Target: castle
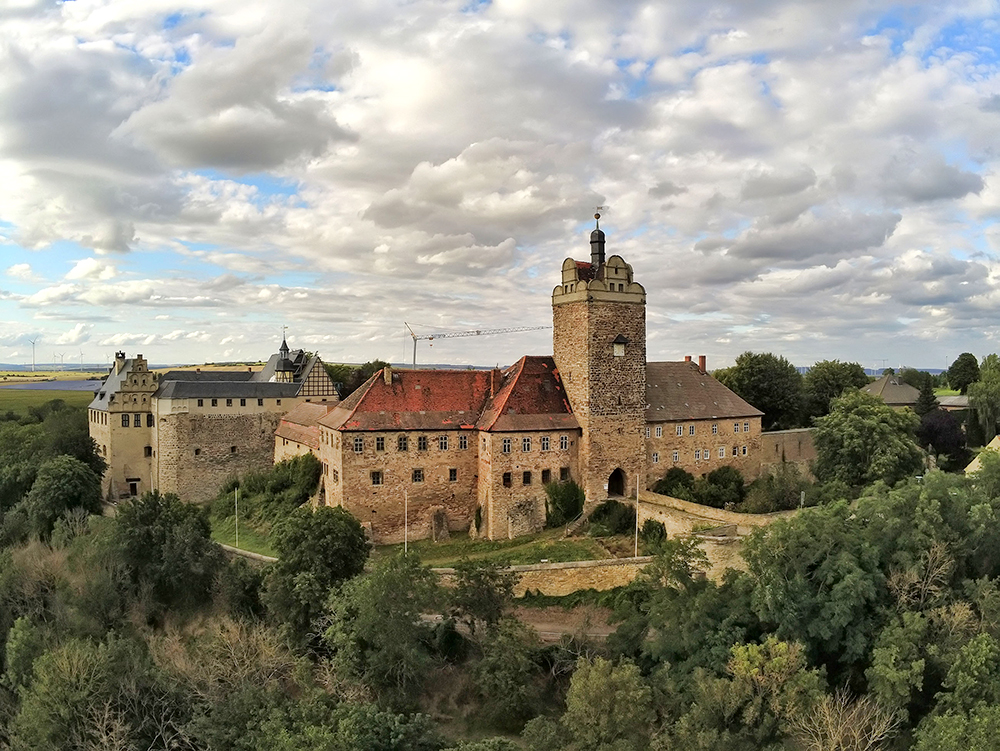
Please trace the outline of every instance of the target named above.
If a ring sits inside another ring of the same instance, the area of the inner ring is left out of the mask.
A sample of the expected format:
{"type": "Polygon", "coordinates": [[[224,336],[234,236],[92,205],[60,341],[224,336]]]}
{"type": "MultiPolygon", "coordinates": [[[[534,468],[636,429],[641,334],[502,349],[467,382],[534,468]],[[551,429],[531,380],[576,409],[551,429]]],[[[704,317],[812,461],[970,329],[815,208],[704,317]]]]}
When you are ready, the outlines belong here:
{"type": "Polygon", "coordinates": [[[553,296],[553,356],[526,356],[504,370],[428,370],[384,368],[341,402],[318,357],[290,351],[285,343],[261,371],[170,371],[157,379],[141,356],[128,360],[121,352],[90,407],[91,434],[108,462],[104,491],[113,499],[157,488],[196,502],[213,498],[224,480],[303,453],[314,453],[322,463],[321,502],[344,507],[358,518],[379,542],[434,536],[445,530],[465,531],[494,540],[539,530],[545,523],[546,483],[573,480],[583,488],[588,509],[607,498],[634,496],[638,487],[648,487],[673,466],[701,475],[722,466],[733,466],[753,478],[764,464],[782,460],[794,437],[762,441],[760,412],[707,374],[705,357],[677,362],[646,362],[645,288],[634,279],[632,267],[616,254],[606,258],[604,231],[592,231],[590,261],[565,260],[553,296]]]}
{"type": "Polygon", "coordinates": [[[221,484],[231,477],[266,468],[272,463],[275,431],[283,415],[300,402],[337,402],[337,392],[318,356],[290,350],[284,341],[261,371],[182,370],[174,370],[161,375],[150,371],[142,354],[127,359],[124,352],[117,352],[114,364],[88,408],[90,434],[108,465],[103,481],[104,496],[113,500],[141,494],[152,489],[175,493],[185,500],[203,502],[215,497],[221,484]]]}
{"type": "Polygon", "coordinates": [[[605,257],[605,234],[599,228],[592,231],[590,261],[564,260],[561,282],[553,291],[553,356],[526,356],[505,370],[435,371],[385,368],[336,405],[301,405],[283,418],[275,436],[275,460],[307,452],[315,453],[323,464],[323,502],[344,507],[365,524],[379,542],[401,541],[405,531],[413,538],[432,536],[440,529],[465,530],[495,540],[538,530],[545,522],[545,483],[572,479],[582,487],[589,507],[609,497],[632,496],[676,465],[700,475],[726,464],[754,476],[761,464],[761,413],[706,373],[706,360],[646,363],[645,289],[633,278],[633,268],[619,256],[605,257]]]}

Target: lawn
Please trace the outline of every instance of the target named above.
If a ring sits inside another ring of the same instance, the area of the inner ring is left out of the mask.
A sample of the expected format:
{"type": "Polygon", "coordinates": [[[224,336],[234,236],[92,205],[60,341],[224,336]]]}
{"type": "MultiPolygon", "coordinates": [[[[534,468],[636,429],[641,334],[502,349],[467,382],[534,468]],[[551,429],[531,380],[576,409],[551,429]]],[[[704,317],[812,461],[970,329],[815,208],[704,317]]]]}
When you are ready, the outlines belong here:
{"type": "Polygon", "coordinates": [[[49,401],[56,399],[62,399],[68,405],[72,407],[86,408],[94,398],[92,393],[87,391],[40,390],[26,389],[12,389],[0,388],[0,415],[12,411],[17,414],[27,414],[28,407],[37,407],[49,401]]]}
{"type": "MultiPolygon", "coordinates": [[[[243,550],[273,557],[277,555],[266,534],[262,533],[244,522],[239,525],[239,548],[243,550]]],[[[211,535],[213,540],[219,543],[236,547],[236,526],[233,518],[222,519],[212,516],[210,520],[212,530],[211,535]]]]}
{"type": "MultiPolygon", "coordinates": [[[[473,560],[504,560],[514,565],[538,563],[544,561],[559,562],[608,558],[610,554],[593,538],[565,537],[563,529],[559,528],[517,538],[513,540],[496,540],[471,539],[467,534],[453,534],[450,539],[436,543],[430,540],[415,541],[409,544],[409,550],[417,554],[425,565],[436,567],[447,567],[465,558],[473,560]]],[[[379,546],[374,552],[375,556],[390,555],[402,549],[402,544],[379,546]]]]}
{"type": "Polygon", "coordinates": [[[955,396],[960,395],[960,391],[955,389],[939,388],[934,389],[935,396],[955,396]]]}

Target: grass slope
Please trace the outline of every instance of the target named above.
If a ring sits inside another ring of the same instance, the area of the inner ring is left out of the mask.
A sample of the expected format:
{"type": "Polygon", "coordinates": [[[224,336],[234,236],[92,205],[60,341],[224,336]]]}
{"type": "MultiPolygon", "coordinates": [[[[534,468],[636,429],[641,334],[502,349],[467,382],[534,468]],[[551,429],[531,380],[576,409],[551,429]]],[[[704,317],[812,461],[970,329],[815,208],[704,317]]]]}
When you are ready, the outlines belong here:
{"type": "Polygon", "coordinates": [[[37,390],[13,389],[0,388],[0,413],[11,411],[17,414],[27,414],[28,407],[37,407],[49,401],[60,398],[72,407],[86,408],[94,398],[92,393],[87,391],[37,390]]]}

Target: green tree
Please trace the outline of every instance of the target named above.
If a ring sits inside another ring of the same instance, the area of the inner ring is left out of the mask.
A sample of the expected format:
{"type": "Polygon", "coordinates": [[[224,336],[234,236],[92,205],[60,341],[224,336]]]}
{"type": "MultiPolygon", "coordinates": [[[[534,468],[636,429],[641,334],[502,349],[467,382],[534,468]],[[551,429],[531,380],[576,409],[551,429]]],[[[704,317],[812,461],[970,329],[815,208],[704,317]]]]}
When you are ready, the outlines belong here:
{"type": "Polygon", "coordinates": [[[507,617],[499,621],[482,643],[482,656],[473,669],[473,677],[481,703],[481,711],[490,724],[505,730],[519,730],[534,713],[539,697],[533,682],[538,670],[532,656],[538,646],[534,632],[515,618],[507,617]]]}
{"type": "Polygon", "coordinates": [[[204,509],[183,502],[175,495],[153,491],[119,505],[111,535],[110,546],[113,560],[123,567],[133,595],[149,593],[153,610],[163,610],[173,607],[192,607],[207,602],[210,598],[216,574],[225,561],[221,548],[211,540],[209,524],[204,509]]]}
{"type": "Polygon", "coordinates": [[[970,384],[963,393],[967,393],[970,408],[974,411],[983,430],[985,444],[990,441],[997,435],[997,424],[1000,419],[1000,358],[993,354],[984,358],[980,373],[979,380],[970,384]]]}
{"type": "Polygon", "coordinates": [[[953,751],[958,748],[964,751],[994,751],[997,746],[997,740],[1000,736],[1000,705],[979,705],[968,714],[962,713],[951,713],[929,716],[919,726],[914,736],[914,751],[953,751]]]}
{"type": "Polygon", "coordinates": [[[646,683],[635,665],[627,662],[617,666],[599,656],[592,661],[581,658],[572,677],[566,699],[566,709],[561,722],[574,739],[573,748],[583,751],[637,751],[648,747],[654,715],[652,703],[652,690],[646,683]]]}
{"type": "Polygon", "coordinates": [[[980,372],[977,358],[971,353],[966,352],[959,355],[957,359],[951,364],[947,372],[949,385],[954,389],[958,389],[962,395],[966,395],[969,385],[979,380],[980,372]]]}
{"type": "Polygon", "coordinates": [[[669,496],[690,500],[692,491],[696,480],[693,475],[680,467],[671,467],[653,487],[653,492],[669,496]]]}
{"type": "Polygon", "coordinates": [[[879,480],[892,484],[918,471],[923,461],[922,452],[915,442],[914,435],[920,420],[909,410],[894,410],[877,397],[858,391],[850,391],[833,401],[830,414],[816,420],[814,439],[817,454],[816,475],[823,481],[838,480],[853,486],[861,486],[879,480]]]}
{"type": "Polygon", "coordinates": [[[474,561],[465,559],[455,565],[454,587],[451,592],[451,601],[456,614],[465,621],[474,636],[480,623],[484,625],[491,630],[500,622],[505,610],[513,600],[514,589],[519,579],[519,575],[509,569],[506,563],[501,561],[474,561]]]}
{"type": "Polygon", "coordinates": [[[967,463],[966,438],[960,421],[950,412],[940,409],[934,409],[921,417],[921,423],[916,432],[916,436],[920,446],[925,448],[929,446],[935,455],[947,455],[950,464],[959,465],[967,463]]]}
{"type": "Polygon", "coordinates": [[[802,387],[802,377],[791,363],[783,357],[768,353],[754,353],[747,351],[738,356],[733,367],[712,373],[717,379],[750,404],[763,412],[762,425],[764,430],[793,428],[799,425],[803,394],[802,387]]]}
{"type": "Polygon", "coordinates": [[[84,462],[69,456],[59,456],[40,465],[34,482],[24,501],[23,506],[31,532],[42,539],[48,539],[57,520],[69,509],[82,508],[93,514],[99,514],[101,510],[101,488],[100,479],[84,462]]]}
{"type": "Polygon", "coordinates": [[[554,482],[545,484],[546,502],[546,526],[551,527],[561,526],[576,519],[582,513],[584,501],[584,493],[581,487],[575,482],[571,480],[563,482],[554,482]]]}
{"type": "Polygon", "coordinates": [[[860,364],[852,362],[842,362],[838,360],[824,360],[814,364],[803,377],[803,390],[806,415],[810,417],[818,417],[828,414],[831,401],[841,395],[849,388],[863,388],[869,381],[868,377],[860,364]]]}
{"type": "Polygon", "coordinates": [[[360,365],[324,363],[324,368],[331,379],[335,384],[339,384],[339,395],[343,400],[363,384],[375,373],[390,365],[389,363],[380,360],[373,360],[360,365]]]}
{"type": "Polygon", "coordinates": [[[273,530],[273,540],[279,558],[269,572],[265,594],[265,602],[270,612],[288,627],[297,638],[304,638],[309,632],[316,617],[322,612],[331,589],[363,571],[370,549],[362,527],[355,517],[340,507],[324,507],[314,510],[305,506],[294,510],[273,530]]]}
{"type": "Polygon", "coordinates": [[[334,664],[346,675],[355,675],[377,693],[382,701],[393,706],[410,705],[427,676],[434,659],[428,646],[431,642],[431,629],[421,616],[435,611],[442,598],[436,575],[421,564],[414,554],[400,554],[378,561],[371,573],[348,580],[328,598],[329,626],[324,635],[325,642],[334,654],[334,664]]]}
{"type": "Polygon", "coordinates": [[[918,399],[914,407],[914,412],[921,417],[938,408],[938,403],[929,374],[926,378],[922,379],[919,386],[920,392],[918,399]]]}

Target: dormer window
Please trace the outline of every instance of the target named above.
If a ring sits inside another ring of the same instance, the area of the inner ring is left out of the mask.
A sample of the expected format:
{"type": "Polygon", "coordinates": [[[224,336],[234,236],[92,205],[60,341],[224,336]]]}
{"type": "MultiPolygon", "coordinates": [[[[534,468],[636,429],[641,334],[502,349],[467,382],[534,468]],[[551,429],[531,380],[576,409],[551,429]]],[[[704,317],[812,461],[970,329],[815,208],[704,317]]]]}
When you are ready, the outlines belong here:
{"type": "Polygon", "coordinates": [[[625,346],[630,342],[627,338],[620,334],[612,341],[613,349],[613,357],[624,357],[625,353],[625,346]]]}

